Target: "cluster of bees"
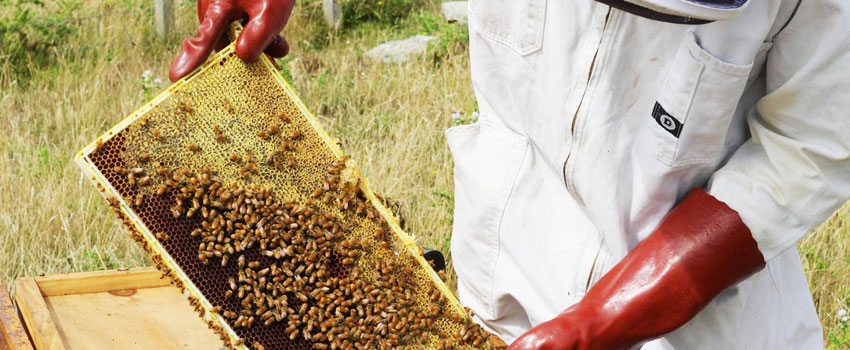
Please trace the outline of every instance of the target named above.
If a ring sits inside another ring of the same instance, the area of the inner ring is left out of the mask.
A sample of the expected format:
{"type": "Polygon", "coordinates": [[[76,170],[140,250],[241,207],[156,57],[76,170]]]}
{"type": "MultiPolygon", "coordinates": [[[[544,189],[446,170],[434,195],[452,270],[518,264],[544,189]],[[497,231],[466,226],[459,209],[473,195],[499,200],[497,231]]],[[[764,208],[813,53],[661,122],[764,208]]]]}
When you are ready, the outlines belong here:
{"type": "MultiPolygon", "coordinates": [[[[254,331],[266,329],[293,342],[308,343],[313,349],[425,349],[490,348],[486,331],[454,310],[441,291],[431,282],[422,282],[418,263],[391,231],[387,223],[363,192],[358,179],[351,180],[346,171],[346,158],[327,164],[321,184],[293,198],[281,198],[281,193],[251,183],[249,176],[264,167],[285,171],[296,168],[296,144],[305,137],[288,117],[282,114],[277,117],[287,126],[267,125],[254,135],[263,141],[280,140],[271,153],[256,160],[252,153],[224,153],[224,167],[237,166],[225,182],[209,165],[194,169],[172,170],[151,159],[159,146],[134,148],[128,167],[115,166],[113,171],[126,179],[135,194],[124,201],[137,210],[145,210],[148,195],[172,201],[168,209],[173,218],[193,223],[193,230],[188,235],[197,247],[197,258],[203,266],[218,269],[213,283],[221,283],[221,295],[206,295],[213,307],[210,311],[220,316],[240,337],[228,346],[240,346],[247,339],[253,349],[266,349],[254,331]],[[363,227],[370,227],[371,232],[364,236],[363,227]]],[[[188,140],[174,144],[174,148],[201,154],[234,137],[241,139],[246,135],[229,135],[216,123],[211,129],[216,143],[205,143],[204,148],[188,140]]],[[[182,283],[150,248],[139,233],[130,234],[146,248],[156,264],[182,289],[182,283]]],[[[137,126],[159,145],[164,145],[168,138],[141,119],[137,126]]],[[[178,102],[177,111],[188,116],[196,111],[188,102],[178,102]]],[[[162,244],[174,238],[163,231],[152,233],[162,244]]],[[[219,325],[207,322],[227,343],[230,338],[219,325]]],[[[206,312],[198,299],[190,297],[192,304],[202,315],[206,312]]],[[[226,111],[233,112],[233,105],[225,98],[226,111]]],[[[105,146],[98,138],[96,148],[100,152],[105,146]]],[[[113,209],[118,208],[117,201],[112,200],[113,209]]]]}
{"type": "MultiPolygon", "coordinates": [[[[196,173],[186,170],[173,174],[159,168],[157,173],[164,179],[154,192],[158,195],[174,192],[175,202],[170,212],[175,218],[200,219],[200,226],[190,233],[198,242],[198,259],[205,264],[237,265],[237,275],[228,278],[225,299],[237,299],[241,309],[226,310],[216,305],[212,311],[223,316],[235,328],[267,327],[280,324],[289,339],[304,338],[316,349],[389,349],[422,341],[424,334],[439,332],[435,320],[445,316],[462,322],[456,314],[443,310],[446,303],[441,292],[432,285],[429,291],[431,305],[426,308],[417,304],[413,292],[415,285],[412,280],[414,262],[404,264],[376,259],[359,259],[370,254],[359,239],[349,236],[350,230],[345,221],[318,206],[318,202],[360,218],[383,223],[375,232],[374,238],[382,249],[393,249],[389,229],[355,182],[342,181],[343,160],[330,165],[326,180],[302,203],[279,200],[270,189],[225,185],[208,166],[196,173]]],[[[478,347],[486,341],[485,332],[468,322],[456,335],[440,334],[447,338],[452,336],[478,347]]],[[[132,186],[148,186],[152,182],[143,168],[117,169],[126,175],[132,186]]],[[[155,237],[161,241],[169,239],[166,233],[156,232],[155,237]]],[[[451,350],[451,342],[444,341],[438,346],[451,350]]],[[[142,191],[132,202],[140,207],[142,191]]],[[[262,344],[255,343],[254,348],[264,348],[262,344]]]]}

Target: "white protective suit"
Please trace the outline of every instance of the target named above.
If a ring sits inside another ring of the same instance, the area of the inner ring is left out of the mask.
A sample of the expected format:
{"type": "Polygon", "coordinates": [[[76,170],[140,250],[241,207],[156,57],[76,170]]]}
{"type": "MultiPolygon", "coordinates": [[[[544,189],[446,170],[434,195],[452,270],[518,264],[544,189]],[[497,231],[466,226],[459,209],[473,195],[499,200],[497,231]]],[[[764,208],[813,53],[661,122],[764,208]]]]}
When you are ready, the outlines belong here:
{"type": "Polygon", "coordinates": [[[639,17],[590,0],[471,0],[469,25],[472,79],[480,111],[478,123],[450,128],[445,133],[455,161],[455,216],[451,249],[460,300],[477,314],[478,321],[508,342],[580,300],[587,290],[637,243],[650,234],[670,209],[693,187],[702,187],[737,211],[752,232],[767,263],[765,269],[719,295],[702,312],[678,330],[645,345],[643,349],[710,350],[749,349],[823,349],[823,336],[795,243],[850,197],[850,0],[751,0],[746,9],[732,19],[696,26],[662,23],[639,17]]]}

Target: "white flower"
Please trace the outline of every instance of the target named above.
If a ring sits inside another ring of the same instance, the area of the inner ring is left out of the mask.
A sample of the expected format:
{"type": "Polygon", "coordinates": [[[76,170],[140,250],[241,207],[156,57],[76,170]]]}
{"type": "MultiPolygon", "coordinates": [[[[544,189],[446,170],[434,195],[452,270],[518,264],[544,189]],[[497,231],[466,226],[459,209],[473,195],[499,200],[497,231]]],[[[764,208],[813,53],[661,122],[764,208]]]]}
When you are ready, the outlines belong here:
{"type": "Polygon", "coordinates": [[[152,71],[150,70],[145,70],[142,75],[143,80],[144,79],[147,79],[151,77],[152,75],[152,71]]]}
{"type": "Polygon", "coordinates": [[[841,322],[848,322],[849,319],[850,321],[850,317],[846,316],[845,316],[841,318],[841,322]]]}
{"type": "Polygon", "coordinates": [[[160,85],[162,83],[162,79],[160,78],[155,78],[153,81],[154,84],[156,85],[160,85]]]}
{"type": "Polygon", "coordinates": [[[461,117],[460,113],[458,111],[451,113],[451,119],[454,120],[459,120],[461,117]]]}
{"type": "Polygon", "coordinates": [[[848,313],[846,309],[840,309],[837,314],[838,316],[843,318],[843,317],[847,316],[848,313]]]}
{"type": "Polygon", "coordinates": [[[473,111],[471,115],[472,118],[477,119],[479,115],[479,112],[477,111],[473,111]]]}

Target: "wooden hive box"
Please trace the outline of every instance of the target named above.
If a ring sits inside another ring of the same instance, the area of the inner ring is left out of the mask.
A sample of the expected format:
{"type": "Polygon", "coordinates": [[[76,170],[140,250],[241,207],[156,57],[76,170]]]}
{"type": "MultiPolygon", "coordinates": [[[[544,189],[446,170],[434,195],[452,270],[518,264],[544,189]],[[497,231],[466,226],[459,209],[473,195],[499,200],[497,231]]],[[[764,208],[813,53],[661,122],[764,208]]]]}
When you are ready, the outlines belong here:
{"type": "MultiPolygon", "coordinates": [[[[19,278],[15,283],[16,289],[14,300],[10,297],[5,286],[0,285],[0,350],[85,349],[221,349],[223,344],[216,334],[206,326],[186,301],[186,297],[153,267],[50,275],[48,276],[19,278]]],[[[507,346],[494,336],[490,339],[498,350],[504,350],[507,346]]]]}
{"type": "MultiPolygon", "coordinates": [[[[162,273],[154,268],[127,269],[52,275],[40,277],[27,277],[16,279],[14,300],[17,305],[23,325],[27,330],[35,350],[86,349],[96,350],[105,349],[218,349],[222,347],[222,341],[198,316],[177,288],[169,284],[169,280],[161,278],[162,273]]],[[[11,334],[8,329],[3,332],[10,340],[0,343],[0,350],[4,346],[10,349],[33,349],[20,334],[11,334]]]]}

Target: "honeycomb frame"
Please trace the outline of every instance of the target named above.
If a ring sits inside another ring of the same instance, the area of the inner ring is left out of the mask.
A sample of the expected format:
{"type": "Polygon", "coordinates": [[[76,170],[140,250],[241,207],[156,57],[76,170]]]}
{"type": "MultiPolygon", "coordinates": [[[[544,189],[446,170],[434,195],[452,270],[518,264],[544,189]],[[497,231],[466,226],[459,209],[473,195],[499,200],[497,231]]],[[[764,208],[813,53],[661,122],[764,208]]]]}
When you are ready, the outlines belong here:
{"type": "MultiPolygon", "coordinates": [[[[213,56],[206,62],[121,121],[79,152],[74,160],[77,164],[100,192],[102,196],[108,200],[130,231],[132,236],[140,242],[157,265],[167,277],[171,277],[182,290],[184,295],[191,301],[207,324],[219,333],[226,345],[240,349],[249,349],[249,344],[243,344],[239,336],[220,313],[214,311],[214,306],[165,248],[135,210],[132,201],[122,195],[107,178],[102,169],[97,167],[91,156],[108,142],[144,118],[159,105],[191,85],[194,79],[208,70],[214,69],[229,57],[234,57],[234,43],[230,45],[213,56]]],[[[346,168],[357,178],[360,189],[389,227],[394,236],[427,274],[442,296],[449,311],[464,319],[469,320],[469,316],[447,286],[420,253],[420,249],[412,237],[402,230],[396,217],[371,190],[356,165],[347,164],[346,168]]],[[[306,107],[289,84],[285,80],[268,57],[262,54],[257,64],[270,74],[299,112],[338,160],[344,160],[343,151],[335,140],[323,129],[318,120],[306,107]]],[[[234,24],[231,29],[231,37],[235,37],[240,25],[234,24]]]]}

